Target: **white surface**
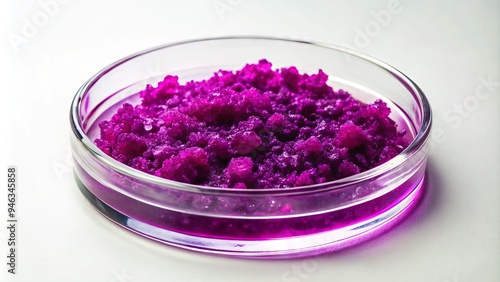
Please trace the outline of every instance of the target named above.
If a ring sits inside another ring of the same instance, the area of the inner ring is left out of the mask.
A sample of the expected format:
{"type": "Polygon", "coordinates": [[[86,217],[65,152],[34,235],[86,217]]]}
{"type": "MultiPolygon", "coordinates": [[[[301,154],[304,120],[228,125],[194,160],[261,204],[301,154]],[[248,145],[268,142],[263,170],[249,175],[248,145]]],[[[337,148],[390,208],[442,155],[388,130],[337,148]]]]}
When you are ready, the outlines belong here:
{"type": "MultiPolygon", "coordinates": [[[[7,275],[5,261],[7,232],[3,226],[0,230],[1,281],[349,281],[437,281],[441,282],[500,281],[499,98],[500,3],[496,1],[420,1],[400,0],[399,5],[388,9],[388,1],[283,1],[214,0],[196,1],[97,1],[67,0],[53,9],[45,25],[32,32],[17,48],[9,40],[13,32],[21,37],[26,21],[43,20],[43,10],[38,1],[11,1],[2,1],[1,50],[2,89],[1,116],[1,170],[14,163],[19,168],[18,209],[18,275],[7,275]],[[163,246],[125,231],[103,218],[86,202],[74,183],[70,169],[68,112],[71,99],[79,86],[96,71],[121,57],[148,47],[180,40],[211,36],[236,34],[266,35],[314,40],[349,46],[385,61],[401,70],[415,81],[427,93],[434,111],[434,147],[428,167],[429,185],[423,204],[404,223],[380,237],[362,245],[323,257],[285,261],[253,261],[210,256],[163,246]],[[390,21],[375,24],[372,11],[389,10],[390,21]],[[451,110],[465,103],[470,103],[462,118],[451,110]],[[361,41],[357,29],[371,28],[370,36],[361,41]],[[480,87],[483,78],[494,80],[490,90],[480,87]],[[477,87],[481,99],[474,98],[477,87]]],[[[0,192],[1,219],[5,223],[6,192],[0,192]]]]}

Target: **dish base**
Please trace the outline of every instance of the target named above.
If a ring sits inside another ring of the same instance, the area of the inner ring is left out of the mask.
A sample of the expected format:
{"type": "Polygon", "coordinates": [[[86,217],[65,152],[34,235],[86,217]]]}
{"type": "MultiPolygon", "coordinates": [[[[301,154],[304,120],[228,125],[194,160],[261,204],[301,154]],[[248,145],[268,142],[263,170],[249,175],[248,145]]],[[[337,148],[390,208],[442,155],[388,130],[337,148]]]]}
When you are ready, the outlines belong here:
{"type": "Polygon", "coordinates": [[[213,254],[249,258],[292,258],[318,255],[323,253],[335,251],[364,242],[382,233],[398,223],[416,207],[425,189],[425,175],[408,195],[391,208],[364,221],[337,229],[309,235],[284,238],[261,240],[226,240],[222,239],[198,237],[168,230],[151,225],[125,215],[111,207],[97,197],[86,187],[75,173],[75,180],[80,190],[87,199],[97,210],[111,221],[128,230],[150,239],[169,245],[195,251],[213,254]]]}

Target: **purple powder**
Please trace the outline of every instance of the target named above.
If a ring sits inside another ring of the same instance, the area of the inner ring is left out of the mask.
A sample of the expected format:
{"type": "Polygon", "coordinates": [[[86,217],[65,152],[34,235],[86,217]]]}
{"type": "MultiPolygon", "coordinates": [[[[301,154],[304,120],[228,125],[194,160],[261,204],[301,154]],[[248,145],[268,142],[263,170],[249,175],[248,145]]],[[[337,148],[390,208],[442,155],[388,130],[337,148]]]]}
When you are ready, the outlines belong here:
{"type": "Polygon", "coordinates": [[[148,85],[140,94],[143,103],[135,106],[125,103],[110,120],[99,123],[101,137],[95,140],[96,145],[104,152],[120,162],[144,172],[175,181],[215,187],[250,188],[256,189],[294,187],[326,182],[350,176],[370,169],[390,160],[408,146],[404,130],[398,131],[396,123],[389,118],[390,108],[380,99],[369,105],[355,99],[343,89],[334,90],[327,84],[328,76],[320,69],[316,75],[300,74],[295,67],[273,70],[270,62],[261,59],[258,64],[248,64],[239,72],[220,70],[207,80],[187,82],[183,85],[179,84],[177,76],[167,76],[155,87],[148,85]]]}

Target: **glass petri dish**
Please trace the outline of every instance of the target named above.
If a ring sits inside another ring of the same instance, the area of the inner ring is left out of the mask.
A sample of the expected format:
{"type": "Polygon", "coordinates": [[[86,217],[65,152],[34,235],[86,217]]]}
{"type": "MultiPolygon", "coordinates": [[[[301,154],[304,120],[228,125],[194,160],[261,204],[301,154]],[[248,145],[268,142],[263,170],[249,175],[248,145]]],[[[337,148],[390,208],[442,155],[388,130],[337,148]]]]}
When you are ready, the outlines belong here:
{"type": "Polygon", "coordinates": [[[423,192],[432,116],[428,101],[419,87],[401,72],[385,63],[355,51],[326,44],[265,37],[224,37],[194,40],[160,46],[131,55],[108,66],[89,79],[76,93],[70,109],[71,139],[75,180],[83,194],[103,215],[123,227],[145,237],[170,245],[201,252],[251,258],[285,258],[313,255],[337,250],[366,240],[386,230],[398,222],[414,208],[423,192]],[[220,69],[234,70],[263,58],[269,60],[275,68],[294,66],[302,73],[315,73],[319,68],[329,75],[328,84],[335,89],[345,89],[362,102],[372,102],[378,99],[384,100],[391,109],[391,117],[398,125],[398,129],[406,129],[406,138],[412,141],[406,149],[388,162],[367,171],[345,178],[326,183],[299,187],[246,190],[199,186],[167,180],[133,169],[113,159],[98,149],[94,143],[99,134],[98,125],[100,121],[109,119],[124,102],[135,104],[140,102],[138,93],[148,85],[159,81],[167,74],[178,75],[180,82],[205,79],[220,69]]]}

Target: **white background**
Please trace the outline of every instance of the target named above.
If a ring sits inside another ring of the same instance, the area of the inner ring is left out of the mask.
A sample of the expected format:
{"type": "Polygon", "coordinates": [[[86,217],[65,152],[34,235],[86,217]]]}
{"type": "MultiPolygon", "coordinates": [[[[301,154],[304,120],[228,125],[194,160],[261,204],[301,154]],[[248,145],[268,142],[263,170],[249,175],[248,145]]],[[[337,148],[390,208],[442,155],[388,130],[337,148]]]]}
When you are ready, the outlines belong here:
{"type": "MultiPolygon", "coordinates": [[[[1,3],[1,110],[1,171],[14,163],[19,171],[18,206],[18,262],[16,275],[8,275],[6,266],[7,230],[0,227],[0,281],[253,281],[437,281],[441,282],[500,281],[500,240],[499,97],[500,3],[496,1],[419,1],[401,0],[394,6],[388,1],[263,1],[235,0],[173,1],[106,1],[60,0],[21,1],[9,0],[1,3]],[[152,46],[181,40],[220,35],[265,35],[327,42],[351,47],[387,62],[411,77],[427,94],[434,111],[433,149],[428,166],[429,185],[422,204],[406,221],[382,236],[362,245],[318,258],[272,261],[241,260],[199,254],[161,245],[129,233],[104,219],[86,202],[74,183],[71,172],[68,113],[71,99],[80,85],[101,68],[126,55],[152,46]],[[382,20],[376,16],[383,10],[391,16],[382,20]],[[39,3],[57,3],[48,9],[39,3]]],[[[1,184],[0,218],[6,218],[6,184],[1,184]]],[[[5,183],[7,173],[2,171],[0,183],[5,183]]]]}

